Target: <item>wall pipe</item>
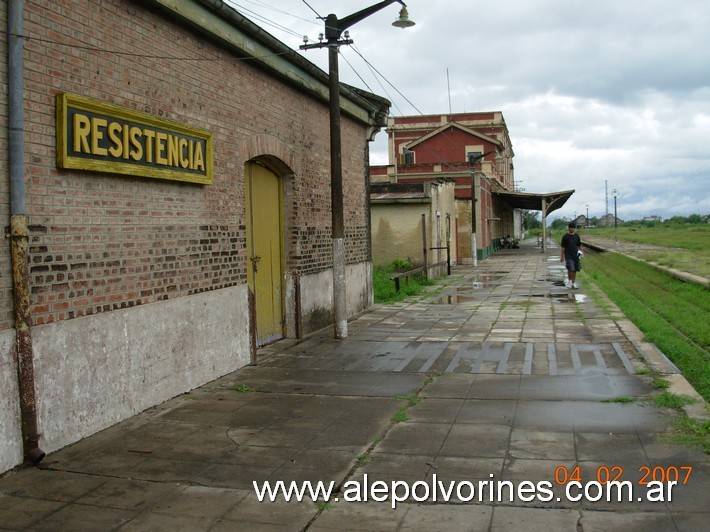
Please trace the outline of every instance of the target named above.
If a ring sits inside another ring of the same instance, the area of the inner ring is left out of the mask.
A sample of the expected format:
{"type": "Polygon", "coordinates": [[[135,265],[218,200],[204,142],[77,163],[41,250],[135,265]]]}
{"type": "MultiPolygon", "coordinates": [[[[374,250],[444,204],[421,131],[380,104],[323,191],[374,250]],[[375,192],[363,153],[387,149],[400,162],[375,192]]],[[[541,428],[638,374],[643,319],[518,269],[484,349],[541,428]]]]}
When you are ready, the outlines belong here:
{"type": "Polygon", "coordinates": [[[39,448],[39,438],[36,402],[34,366],[34,358],[31,334],[31,323],[28,266],[29,233],[28,229],[25,198],[24,131],[24,74],[23,51],[23,0],[8,0],[8,130],[10,189],[10,232],[16,339],[16,353],[24,461],[30,464],[38,464],[46,454],[39,448]]]}

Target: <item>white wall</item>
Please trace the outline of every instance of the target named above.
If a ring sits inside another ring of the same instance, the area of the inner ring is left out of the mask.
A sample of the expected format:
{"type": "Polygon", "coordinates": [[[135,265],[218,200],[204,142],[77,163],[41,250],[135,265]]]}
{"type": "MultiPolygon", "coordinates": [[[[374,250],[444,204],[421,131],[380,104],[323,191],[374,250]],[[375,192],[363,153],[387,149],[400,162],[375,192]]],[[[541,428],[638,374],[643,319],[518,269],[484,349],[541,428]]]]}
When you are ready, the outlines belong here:
{"type": "MultiPolygon", "coordinates": [[[[250,361],[247,285],[242,285],[197,295],[38,326],[32,329],[40,442],[43,451],[52,452],[167,400],[244,366],[250,361]]],[[[1,420],[0,471],[5,471],[22,461],[22,443],[19,425],[17,382],[14,361],[7,362],[14,334],[13,330],[9,342],[0,337],[3,355],[2,372],[1,420]]]]}
{"type": "Polygon", "coordinates": [[[15,329],[0,332],[0,473],[8,470],[22,462],[23,458],[23,450],[21,432],[19,401],[17,367],[15,355],[15,329]]]}

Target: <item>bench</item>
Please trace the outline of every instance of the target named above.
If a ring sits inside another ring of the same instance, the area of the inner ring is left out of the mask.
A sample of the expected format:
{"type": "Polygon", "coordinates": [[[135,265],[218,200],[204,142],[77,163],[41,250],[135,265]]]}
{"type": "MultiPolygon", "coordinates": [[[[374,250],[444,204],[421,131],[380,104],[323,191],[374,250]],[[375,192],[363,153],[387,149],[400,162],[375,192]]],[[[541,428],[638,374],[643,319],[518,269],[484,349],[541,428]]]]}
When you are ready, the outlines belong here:
{"type": "Polygon", "coordinates": [[[425,271],[425,267],[419,267],[413,269],[402,272],[397,273],[390,277],[390,280],[394,281],[396,291],[399,292],[400,290],[400,281],[403,277],[408,284],[410,276],[412,276],[425,271]]]}

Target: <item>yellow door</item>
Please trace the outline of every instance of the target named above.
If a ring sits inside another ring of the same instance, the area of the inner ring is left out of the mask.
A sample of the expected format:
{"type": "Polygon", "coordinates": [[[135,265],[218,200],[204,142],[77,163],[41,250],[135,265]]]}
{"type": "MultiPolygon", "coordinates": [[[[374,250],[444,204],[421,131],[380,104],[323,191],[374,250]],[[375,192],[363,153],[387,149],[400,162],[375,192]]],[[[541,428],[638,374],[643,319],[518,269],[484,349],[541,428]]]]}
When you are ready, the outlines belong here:
{"type": "Polygon", "coordinates": [[[279,178],[272,172],[263,166],[253,163],[248,163],[245,171],[247,229],[247,279],[249,287],[254,295],[256,311],[256,337],[257,345],[261,346],[283,338],[283,320],[282,281],[283,264],[281,186],[279,178]]]}

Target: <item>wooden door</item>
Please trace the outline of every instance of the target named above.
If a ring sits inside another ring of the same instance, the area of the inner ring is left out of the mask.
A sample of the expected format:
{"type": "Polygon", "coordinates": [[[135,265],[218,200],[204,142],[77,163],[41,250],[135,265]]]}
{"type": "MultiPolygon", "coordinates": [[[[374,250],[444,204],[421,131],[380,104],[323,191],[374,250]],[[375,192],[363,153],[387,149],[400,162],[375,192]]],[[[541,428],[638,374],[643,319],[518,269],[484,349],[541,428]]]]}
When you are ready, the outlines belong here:
{"type": "Polygon", "coordinates": [[[250,289],[254,295],[256,313],[256,344],[261,346],[283,338],[284,324],[283,297],[283,237],[281,180],[275,174],[265,167],[255,163],[247,163],[245,171],[247,228],[247,281],[250,289]]]}

